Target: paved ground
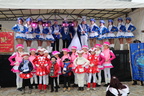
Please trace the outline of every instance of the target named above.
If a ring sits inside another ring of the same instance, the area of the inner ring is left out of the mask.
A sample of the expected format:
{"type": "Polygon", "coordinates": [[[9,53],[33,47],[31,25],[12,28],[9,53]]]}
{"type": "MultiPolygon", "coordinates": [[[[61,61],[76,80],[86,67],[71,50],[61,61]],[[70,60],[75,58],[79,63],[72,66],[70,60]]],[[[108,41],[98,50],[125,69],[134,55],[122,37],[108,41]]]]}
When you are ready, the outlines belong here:
{"type": "MultiPolygon", "coordinates": [[[[63,92],[61,87],[59,90],[59,92],[55,93],[56,92],[52,93],[49,91],[51,90],[47,90],[47,93],[39,93],[37,89],[33,89],[32,93],[30,94],[27,93],[23,95],[21,95],[21,92],[17,91],[15,87],[5,88],[0,88],[0,96],[105,96],[105,91],[106,87],[101,86],[103,87],[97,87],[96,91],[91,90],[89,91],[88,92],[85,87],[85,90],[81,92],[76,90],[78,89],[76,88],[71,89],[71,91],[69,92],[63,92]]],[[[144,96],[144,86],[136,85],[135,86],[130,84],[132,84],[132,82],[123,82],[123,83],[128,85],[130,88],[130,95],[128,96],[144,96]]]]}

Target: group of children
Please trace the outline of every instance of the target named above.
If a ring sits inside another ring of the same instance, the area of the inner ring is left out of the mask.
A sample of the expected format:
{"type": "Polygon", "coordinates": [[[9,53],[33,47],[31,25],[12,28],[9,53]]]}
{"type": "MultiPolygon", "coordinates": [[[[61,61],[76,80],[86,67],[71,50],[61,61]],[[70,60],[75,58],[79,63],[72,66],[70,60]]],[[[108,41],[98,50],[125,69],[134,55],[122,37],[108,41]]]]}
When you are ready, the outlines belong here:
{"type": "Polygon", "coordinates": [[[104,42],[103,45],[97,44],[92,48],[89,49],[87,45],[82,46],[82,50],[77,50],[77,46],[73,46],[71,47],[71,51],[67,48],[63,48],[62,50],[63,54],[62,57],[59,57],[60,52],[56,51],[53,51],[53,52],[49,54],[48,50],[44,48],[38,48],[37,51],[34,47],[29,50],[29,54],[28,52],[24,52],[24,46],[21,44],[16,45],[16,52],[12,54],[13,55],[9,57],[9,61],[11,62],[11,66],[13,66],[12,71],[17,74],[16,75],[16,80],[17,90],[22,91],[24,95],[25,91],[25,87],[27,83],[29,87],[29,93],[33,92],[32,91],[33,85],[37,88],[37,85],[40,92],[46,92],[46,90],[49,84],[49,76],[50,78],[51,92],[56,91],[54,92],[58,92],[59,84],[59,75],[63,75],[64,79],[63,82],[64,86],[63,87],[63,91],[70,91],[71,89],[71,85],[70,85],[72,73],[74,74],[74,85],[78,84],[78,88],[79,92],[84,90],[84,85],[87,84],[87,90],[90,90],[92,84],[92,89],[96,91],[96,86],[101,86],[101,82],[102,78],[101,75],[101,71],[104,70],[105,84],[107,87],[110,82],[111,76],[110,72],[110,68],[114,68],[111,62],[115,57],[114,53],[109,49],[110,43],[108,42],[104,42]],[[93,79],[91,83],[91,81],[92,77],[93,79]],[[15,61],[12,60],[15,59],[15,61]]]}
{"type": "Polygon", "coordinates": [[[116,26],[114,25],[114,21],[112,20],[108,20],[108,26],[105,25],[105,21],[104,20],[100,20],[100,25],[98,26],[95,19],[90,19],[90,25],[87,24],[86,19],[82,18],[82,20],[80,24],[79,25],[77,20],[75,20],[72,22],[68,23],[68,21],[63,21],[60,27],[57,20],[54,20],[54,24],[53,25],[51,21],[44,22],[42,18],[38,18],[37,23],[33,22],[34,21],[30,18],[28,18],[26,19],[26,23],[24,26],[24,22],[23,18],[18,18],[18,24],[17,24],[13,27],[12,28],[13,31],[16,32],[15,38],[16,38],[18,44],[23,44],[25,40],[27,44],[27,50],[29,51],[33,40],[37,40],[38,48],[41,48],[42,46],[43,41],[46,41],[47,45],[47,50],[50,52],[52,52],[52,50],[56,50],[59,51],[59,40],[61,36],[62,38],[63,44],[63,48],[68,48],[68,47],[71,43],[75,36],[79,38],[75,43],[79,43],[80,41],[80,45],[77,46],[79,47],[85,45],[89,46],[88,45],[88,39],[89,39],[91,49],[96,44],[96,40],[99,40],[100,44],[103,44],[106,40],[107,38],[110,43],[110,47],[113,47],[114,49],[114,39],[117,38],[119,39],[120,43],[120,50],[123,50],[124,41],[124,37],[126,39],[127,43],[132,43],[132,39],[134,36],[133,31],[137,30],[136,29],[134,25],[130,22],[132,21],[130,17],[127,17],[125,23],[125,25],[122,18],[118,18],[118,25],[116,26]],[[117,32],[116,34],[114,33],[117,32]]]}

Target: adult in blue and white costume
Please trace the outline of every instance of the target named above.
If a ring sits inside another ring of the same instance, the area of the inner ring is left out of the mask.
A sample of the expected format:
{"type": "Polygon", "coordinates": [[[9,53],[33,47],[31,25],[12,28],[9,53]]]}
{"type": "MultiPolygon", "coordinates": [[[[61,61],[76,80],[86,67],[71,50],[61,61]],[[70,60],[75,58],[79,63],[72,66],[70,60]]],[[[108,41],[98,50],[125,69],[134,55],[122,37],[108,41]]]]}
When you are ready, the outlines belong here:
{"type": "Polygon", "coordinates": [[[62,36],[63,46],[63,48],[68,48],[69,45],[72,38],[71,38],[69,29],[69,25],[67,21],[63,21],[62,27],[60,31],[62,36]]]}
{"type": "Polygon", "coordinates": [[[134,38],[133,30],[134,32],[136,29],[136,27],[131,23],[131,19],[132,18],[128,17],[126,19],[126,26],[125,24],[126,28],[126,31],[124,36],[126,39],[127,43],[132,43],[132,38],[134,38]]]}
{"type": "Polygon", "coordinates": [[[16,25],[12,27],[12,29],[15,33],[16,31],[15,37],[18,44],[23,44],[25,39],[26,39],[25,32],[26,34],[26,28],[23,24],[24,22],[23,18],[19,17],[18,20],[17,18],[18,24],[14,24],[16,25]]]}
{"type": "Polygon", "coordinates": [[[47,21],[45,26],[43,30],[43,32],[45,35],[45,39],[47,43],[47,49],[49,53],[52,52],[52,48],[54,47],[51,47],[51,42],[52,44],[55,40],[53,36],[53,27],[51,25],[51,21],[47,21]]]}
{"type": "Polygon", "coordinates": [[[96,23],[95,24],[96,20],[92,18],[91,20],[90,18],[90,22],[91,24],[89,30],[89,34],[90,46],[93,47],[94,47],[94,46],[96,43],[96,39],[99,35],[99,30],[100,30],[96,23]]]}
{"type": "Polygon", "coordinates": [[[82,18],[82,20],[81,24],[78,25],[78,31],[81,35],[80,38],[82,46],[85,45],[89,46],[88,45],[88,35],[89,27],[87,23],[86,25],[86,19],[84,18],[82,18]]]}
{"type": "Polygon", "coordinates": [[[114,40],[116,37],[114,33],[115,32],[119,31],[118,30],[118,28],[117,27],[113,25],[113,20],[109,19],[111,20],[108,20],[108,30],[107,39],[108,39],[110,43],[110,47],[113,48],[114,48],[114,40]]]}
{"type": "Polygon", "coordinates": [[[54,50],[60,51],[59,50],[59,46],[60,32],[60,26],[58,25],[58,21],[56,20],[54,20],[54,24],[52,25],[53,29],[53,35],[55,40],[53,44],[52,43],[53,49],[54,50]],[[56,46],[56,47],[55,48],[55,46],[56,46]]]}
{"type": "Polygon", "coordinates": [[[100,44],[104,44],[103,43],[106,39],[106,34],[108,31],[107,27],[105,25],[105,21],[104,20],[100,20],[100,30],[99,34],[100,34],[98,38],[97,38],[100,42],[100,44]]]}
{"type": "Polygon", "coordinates": [[[33,37],[34,29],[32,27],[32,20],[33,22],[32,18],[28,18],[27,17],[25,26],[26,28],[26,35],[25,33],[26,37],[26,38],[27,49],[28,53],[31,47],[32,40],[34,40],[34,35],[33,37]]]}
{"type": "Polygon", "coordinates": [[[75,34],[73,35],[72,36],[72,40],[68,48],[70,51],[72,47],[72,46],[76,46],[78,50],[81,50],[82,45],[81,47],[80,37],[81,35],[78,31],[78,21],[76,20],[73,21],[73,26],[70,27],[70,30],[71,34],[75,34]]]}
{"type": "Polygon", "coordinates": [[[118,27],[118,32],[116,36],[118,39],[119,37],[120,46],[120,50],[123,50],[124,43],[123,40],[124,42],[124,37],[126,30],[125,24],[123,23],[123,19],[122,18],[118,18],[118,24],[117,29],[118,27]]]}
{"type": "Polygon", "coordinates": [[[38,18],[37,23],[38,21],[37,27],[35,29],[35,34],[36,32],[35,38],[37,41],[38,45],[38,49],[42,47],[42,44],[45,39],[44,37],[43,30],[44,28],[43,23],[43,19],[42,18],[38,18]]]}

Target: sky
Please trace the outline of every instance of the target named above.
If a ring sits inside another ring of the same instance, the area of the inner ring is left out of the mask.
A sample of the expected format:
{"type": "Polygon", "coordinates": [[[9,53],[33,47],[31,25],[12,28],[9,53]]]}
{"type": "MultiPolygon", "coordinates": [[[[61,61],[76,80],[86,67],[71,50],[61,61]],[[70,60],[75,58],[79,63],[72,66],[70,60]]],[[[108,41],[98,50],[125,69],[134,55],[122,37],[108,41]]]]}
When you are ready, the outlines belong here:
{"type": "Polygon", "coordinates": [[[132,0],[132,2],[144,3],[144,0],[132,0]]]}

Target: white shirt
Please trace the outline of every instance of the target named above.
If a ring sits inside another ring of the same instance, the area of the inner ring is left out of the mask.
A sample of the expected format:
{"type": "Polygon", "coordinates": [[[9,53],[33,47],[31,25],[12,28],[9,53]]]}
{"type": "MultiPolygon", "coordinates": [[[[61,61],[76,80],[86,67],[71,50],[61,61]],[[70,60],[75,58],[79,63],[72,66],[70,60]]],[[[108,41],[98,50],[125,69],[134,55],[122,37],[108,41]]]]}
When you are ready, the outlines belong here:
{"type": "Polygon", "coordinates": [[[90,61],[83,57],[78,57],[74,60],[74,64],[75,66],[78,66],[78,65],[83,65],[83,67],[84,67],[90,63],[90,61]],[[84,65],[83,64],[84,64],[84,65]]]}

